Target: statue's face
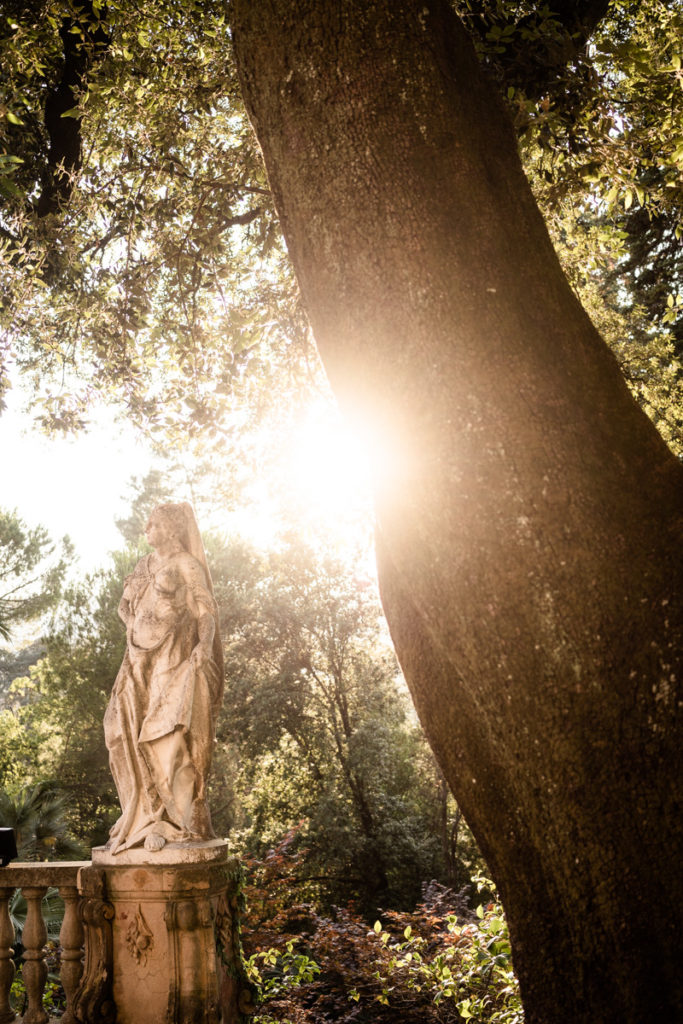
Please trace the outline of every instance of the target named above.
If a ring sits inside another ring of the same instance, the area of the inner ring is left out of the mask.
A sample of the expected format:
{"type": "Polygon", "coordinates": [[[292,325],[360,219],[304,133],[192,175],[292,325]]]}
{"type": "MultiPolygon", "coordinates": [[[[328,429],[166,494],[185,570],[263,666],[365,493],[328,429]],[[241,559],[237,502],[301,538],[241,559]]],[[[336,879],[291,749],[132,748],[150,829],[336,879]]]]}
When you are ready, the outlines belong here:
{"type": "Polygon", "coordinates": [[[170,539],[162,518],[158,515],[153,513],[150,517],[145,528],[145,534],[147,541],[154,549],[170,539]]]}

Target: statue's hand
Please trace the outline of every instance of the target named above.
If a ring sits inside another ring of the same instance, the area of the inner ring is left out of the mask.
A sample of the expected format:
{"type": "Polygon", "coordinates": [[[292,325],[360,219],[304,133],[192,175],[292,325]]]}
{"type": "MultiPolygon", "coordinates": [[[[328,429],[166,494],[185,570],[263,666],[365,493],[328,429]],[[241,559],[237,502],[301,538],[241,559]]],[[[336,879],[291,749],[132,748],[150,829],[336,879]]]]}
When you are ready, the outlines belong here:
{"type": "Polygon", "coordinates": [[[212,654],[211,650],[207,650],[200,642],[193,650],[190,657],[190,662],[193,667],[198,668],[210,662],[212,658],[212,654]]]}

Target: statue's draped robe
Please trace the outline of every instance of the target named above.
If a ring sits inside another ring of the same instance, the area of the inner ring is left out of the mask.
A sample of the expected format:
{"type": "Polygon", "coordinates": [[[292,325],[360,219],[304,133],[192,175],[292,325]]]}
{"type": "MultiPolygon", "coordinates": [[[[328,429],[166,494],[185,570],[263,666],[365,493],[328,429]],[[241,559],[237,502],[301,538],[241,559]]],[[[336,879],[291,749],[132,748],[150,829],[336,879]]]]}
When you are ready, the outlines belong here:
{"type": "Polygon", "coordinates": [[[200,562],[184,551],[170,557],[153,572],[151,554],[142,559],[125,583],[120,612],[127,626],[127,649],[105,716],[104,727],[111,768],[123,812],[111,831],[110,850],[126,849],[142,843],[150,833],[162,836],[166,842],[211,838],[212,834],[205,796],[222,681],[214,660],[198,665],[190,658],[198,642],[198,621],[207,613],[217,620],[216,606],[200,562]]]}

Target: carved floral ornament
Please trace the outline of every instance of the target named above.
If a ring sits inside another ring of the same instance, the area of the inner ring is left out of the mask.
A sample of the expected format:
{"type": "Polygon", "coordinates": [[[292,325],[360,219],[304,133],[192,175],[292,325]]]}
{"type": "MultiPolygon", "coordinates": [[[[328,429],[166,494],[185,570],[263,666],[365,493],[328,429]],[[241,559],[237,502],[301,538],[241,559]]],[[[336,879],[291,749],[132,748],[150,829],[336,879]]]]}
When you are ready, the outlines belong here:
{"type": "Polygon", "coordinates": [[[148,955],[152,952],[154,945],[154,939],[153,934],[142,912],[140,903],[135,917],[131,922],[126,933],[126,945],[131,955],[140,966],[146,966],[148,955]]]}

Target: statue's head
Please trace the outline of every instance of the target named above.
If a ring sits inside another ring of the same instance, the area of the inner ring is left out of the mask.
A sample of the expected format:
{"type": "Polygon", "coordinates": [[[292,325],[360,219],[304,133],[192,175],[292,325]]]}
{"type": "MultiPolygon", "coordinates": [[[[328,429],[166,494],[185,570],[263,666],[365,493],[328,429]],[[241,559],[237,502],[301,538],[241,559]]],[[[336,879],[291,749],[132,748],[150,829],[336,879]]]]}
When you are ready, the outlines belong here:
{"type": "Polygon", "coordinates": [[[187,507],[185,503],[162,503],[154,508],[149,519],[156,518],[166,534],[178,542],[185,550],[189,549],[187,513],[187,507]]]}

